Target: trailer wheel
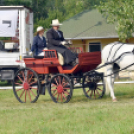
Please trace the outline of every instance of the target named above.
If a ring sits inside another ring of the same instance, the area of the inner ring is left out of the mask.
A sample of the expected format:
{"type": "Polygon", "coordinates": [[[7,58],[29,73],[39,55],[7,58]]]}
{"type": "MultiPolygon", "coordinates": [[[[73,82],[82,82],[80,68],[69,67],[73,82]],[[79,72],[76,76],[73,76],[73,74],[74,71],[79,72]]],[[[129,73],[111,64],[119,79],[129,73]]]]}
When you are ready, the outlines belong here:
{"type": "Polygon", "coordinates": [[[65,103],[69,102],[72,96],[73,92],[73,86],[72,88],[71,80],[66,75],[60,74],[56,74],[58,75],[53,76],[50,83],[49,87],[48,91],[49,89],[49,93],[52,99],[55,103],[65,103]]]}
{"type": "Polygon", "coordinates": [[[102,98],[105,93],[105,85],[103,79],[103,73],[98,73],[94,71],[93,72],[89,72],[88,74],[84,76],[82,84],[83,88],[83,91],[86,97],[90,99],[95,99],[102,98]]]}
{"type": "Polygon", "coordinates": [[[29,102],[33,103],[37,101],[39,96],[40,84],[40,82],[38,76],[35,71],[32,71],[34,70],[27,68],[22,69],[18,70],[16,74],[15,75],[13,82],[13,91],[15,96],[19,102],[24,103],[29,102]]]}

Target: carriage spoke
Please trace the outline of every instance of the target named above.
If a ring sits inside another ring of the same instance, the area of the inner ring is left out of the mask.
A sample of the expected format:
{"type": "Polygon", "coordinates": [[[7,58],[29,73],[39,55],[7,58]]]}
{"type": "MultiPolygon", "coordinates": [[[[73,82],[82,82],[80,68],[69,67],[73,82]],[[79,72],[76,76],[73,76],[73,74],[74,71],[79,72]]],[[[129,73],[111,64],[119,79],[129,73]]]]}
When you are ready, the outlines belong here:
{"type": "Polygon", "coordinates": [[[65,90],[70,90],[70,88],[62,88],[65,90]]]}
{"type": "Polygon", "coordinates": [[[33,73],[28,82],[29,83],[30,83],[33,77],[33,73]]]}
{"type": "Polygon", "coordinates": [[[27,72],[26,81],[28,81],[28,80],[29,74],[28,76],[29,72],[29,69],[27,72]]]}
{"type": "Polygon", "coordinates": [[[90,88],[87,92],[87,95],[88,93],[90,90],[90,88]]]}
{"type": "Polygon", "coordinates": [[[70,83],[65,83],[63,86],[63,88],[68,84],[70,83]]]}
{"type": "Polygon", "coordinates": [[[63,92],[66,93],[68,95],[70,95],[69,92],[65,91],[63,92]]]}
{"type": "Polygon", "coordinates": [[[53,94],[58,90],[53,90],[52,93],[53,94]]]}
{"type": "Polygon", "coordinates": [[[67,100],[66,96],[65,96],[63,92],[62,94],[65,100],[67,100]]]}
{"type": "Polygon", "coordinates": [[[22,84],[18,83],[14,83],[17,85],[21,85],[22,87],[22,84]]]}
{"type": "Polygon", "coordinates": [[[62,80],[62,86],[65,82],[64,76],[62,80]]]}
{"type": "Polygon", "coordinates": [[[27,90],[30,101],[31,101],[31,96],[29,90],[27,90]]]}
{"type": "Polygon", "coordinates": [[[25,103],[26,101],[27,90],[25,90],[25,103]]]}
{"type": "Polygon", "coordinates": [[[21,89],[17,89],[16,91],[19,91],[25,88],[19,88],[21,89]]]}
{"type": "Polygon", "coordinates": [[[55,77],[55,81],[57,85],[59,85],[56,78],[55,77]]]}
{"type": "Polygon", "coordinates": [[[96,90],[97,94],[100,96],[99,92],[96,90]]]}
{"type": "Polygon", "coordinates": [[[52,87],[56,87],[58,86],[53,83],[51,86],[52,87]]]}
{"type": "Polygon", "coordinates": [[[61,76],[58,76],[59,82],[60,85],[61,83],[61,76]]]}
{"type": "Polygon", "coordinates": [[[37,81],[30,83],[30,85],[37,83],[37,81]]]}
{"type": "Polygon", "coordinates": [[[61,102],[63,102],[62,93],[61,95],[61,102]]]}
{"type": "Polygon", "coordinates": [[[96,99],[95,89],[94,92],[94,98],[96,99]]]}
{"type": "Polygon", "coordinates": [[[90,94],[90,98],[91,97],[93,93],[93,89],[90,94]]]}
{"type": "Polygon", "coordinates": [[[53,96],[57,95],[58,93],[57,91],[53,96]]]}
{"type": "Polygon", "coordinates": [[[57,100],[58,102],[59,96],[59,95],[58,93],[57,100]]]}
{"type": "Polygon", "coordinates": [[[19,98],[21,98],[24,93],[25,90],[23,90],[19,98]]]}
{"type": "Polygon", "coordinates": [[[23,71],[21,71],[24,81],[25,81],[25,76],[23,71]]]}
{"type": "Polygon", "coordinates": [[[30,91],[33,95],[35,98],[36,96],[31,89],[30,91]]]}
{"type": "Polygon", "coordinates": [[[96,88],[101,91],[103,91],[99,88],[96,88]]]}
{"type": "Polygon", "coordinates": [[[23,80],[19,77],[21,76],[17,76],[22,83],[23,83],[23,80]]]}
{"type": "Polygon", "coordinates": [[[30,89],[34,89],[38,90],[38,88],[30,87],[30,89]]]}

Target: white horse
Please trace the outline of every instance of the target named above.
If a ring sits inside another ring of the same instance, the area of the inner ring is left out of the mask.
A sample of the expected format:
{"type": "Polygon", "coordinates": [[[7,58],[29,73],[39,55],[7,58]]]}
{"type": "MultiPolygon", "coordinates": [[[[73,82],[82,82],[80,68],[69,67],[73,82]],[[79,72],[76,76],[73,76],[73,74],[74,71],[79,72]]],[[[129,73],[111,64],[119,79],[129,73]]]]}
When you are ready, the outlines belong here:
{"type": "MultiPolygon", "coordinates": [[[[113,43],[112,43],[104,47],[104,49],[102,51],[102,59],[103,63],[111,62],[118,58],[119,56],[120,58],[118,60],[113,63],[108,65],[105,67],[105,71],[104,75],[106,76],[107,75],[113,74],[114,72],[120,70],[118,69],[123,69],[128,66],[129,66],[126,70],[130,71],[134,70],[134,65],[133,65],[130,67],[129,65],[133,63],[134,63],[134,54],[133,52],[134,48],[134,44],[124,44],[119,42],[115,42],[113,43]],[[126,53],[126,52],[130,52],[131,53],[126,53]]],[[[114,82],[115,78],[117,75],[117,73],[114,73],[116,74],[106,77],[105,76],[105,81],[109,89],[111,97],[112,97],[113,102],[117,101],[114,93],[114,82]]],[[[107,88],[106,89],[107,91],[107,88]]]]}

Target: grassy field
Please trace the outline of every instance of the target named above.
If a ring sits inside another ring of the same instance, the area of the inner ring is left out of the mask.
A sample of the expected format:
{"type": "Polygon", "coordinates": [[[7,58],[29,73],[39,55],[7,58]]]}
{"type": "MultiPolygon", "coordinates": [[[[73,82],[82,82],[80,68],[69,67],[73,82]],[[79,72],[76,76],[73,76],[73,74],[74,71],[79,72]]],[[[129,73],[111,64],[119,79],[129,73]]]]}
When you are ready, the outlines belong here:
{"type": "Polygon", "coordinates": [[[106,95],[103,99],[97,100],[88,100],[83,94],[82,90],[78,89],[74,90],[74,94],[72,100],[67,104],[56,104],[52,102],[47,92],[46,96],[40,96],[37,102],[33,104],[22,104],[17,101],[13,94],[13,90],[0,90],[0,134],[133,134],[134,132],[134,84],[124,84],[122,85],[115,85],[115,93],[118,100],[118,103],[113,103],[110,97],[106,97],[106,95]]]}

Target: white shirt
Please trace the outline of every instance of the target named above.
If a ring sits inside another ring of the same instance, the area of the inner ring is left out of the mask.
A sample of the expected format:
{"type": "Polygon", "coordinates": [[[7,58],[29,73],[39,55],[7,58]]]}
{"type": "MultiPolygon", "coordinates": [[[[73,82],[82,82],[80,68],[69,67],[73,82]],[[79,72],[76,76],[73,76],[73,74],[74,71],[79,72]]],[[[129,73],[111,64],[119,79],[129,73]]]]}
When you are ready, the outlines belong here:
{"type": "Polygon", "coordinates": [[[43,40],[43,36],[39,36],[42,40],[43,40]]]}

